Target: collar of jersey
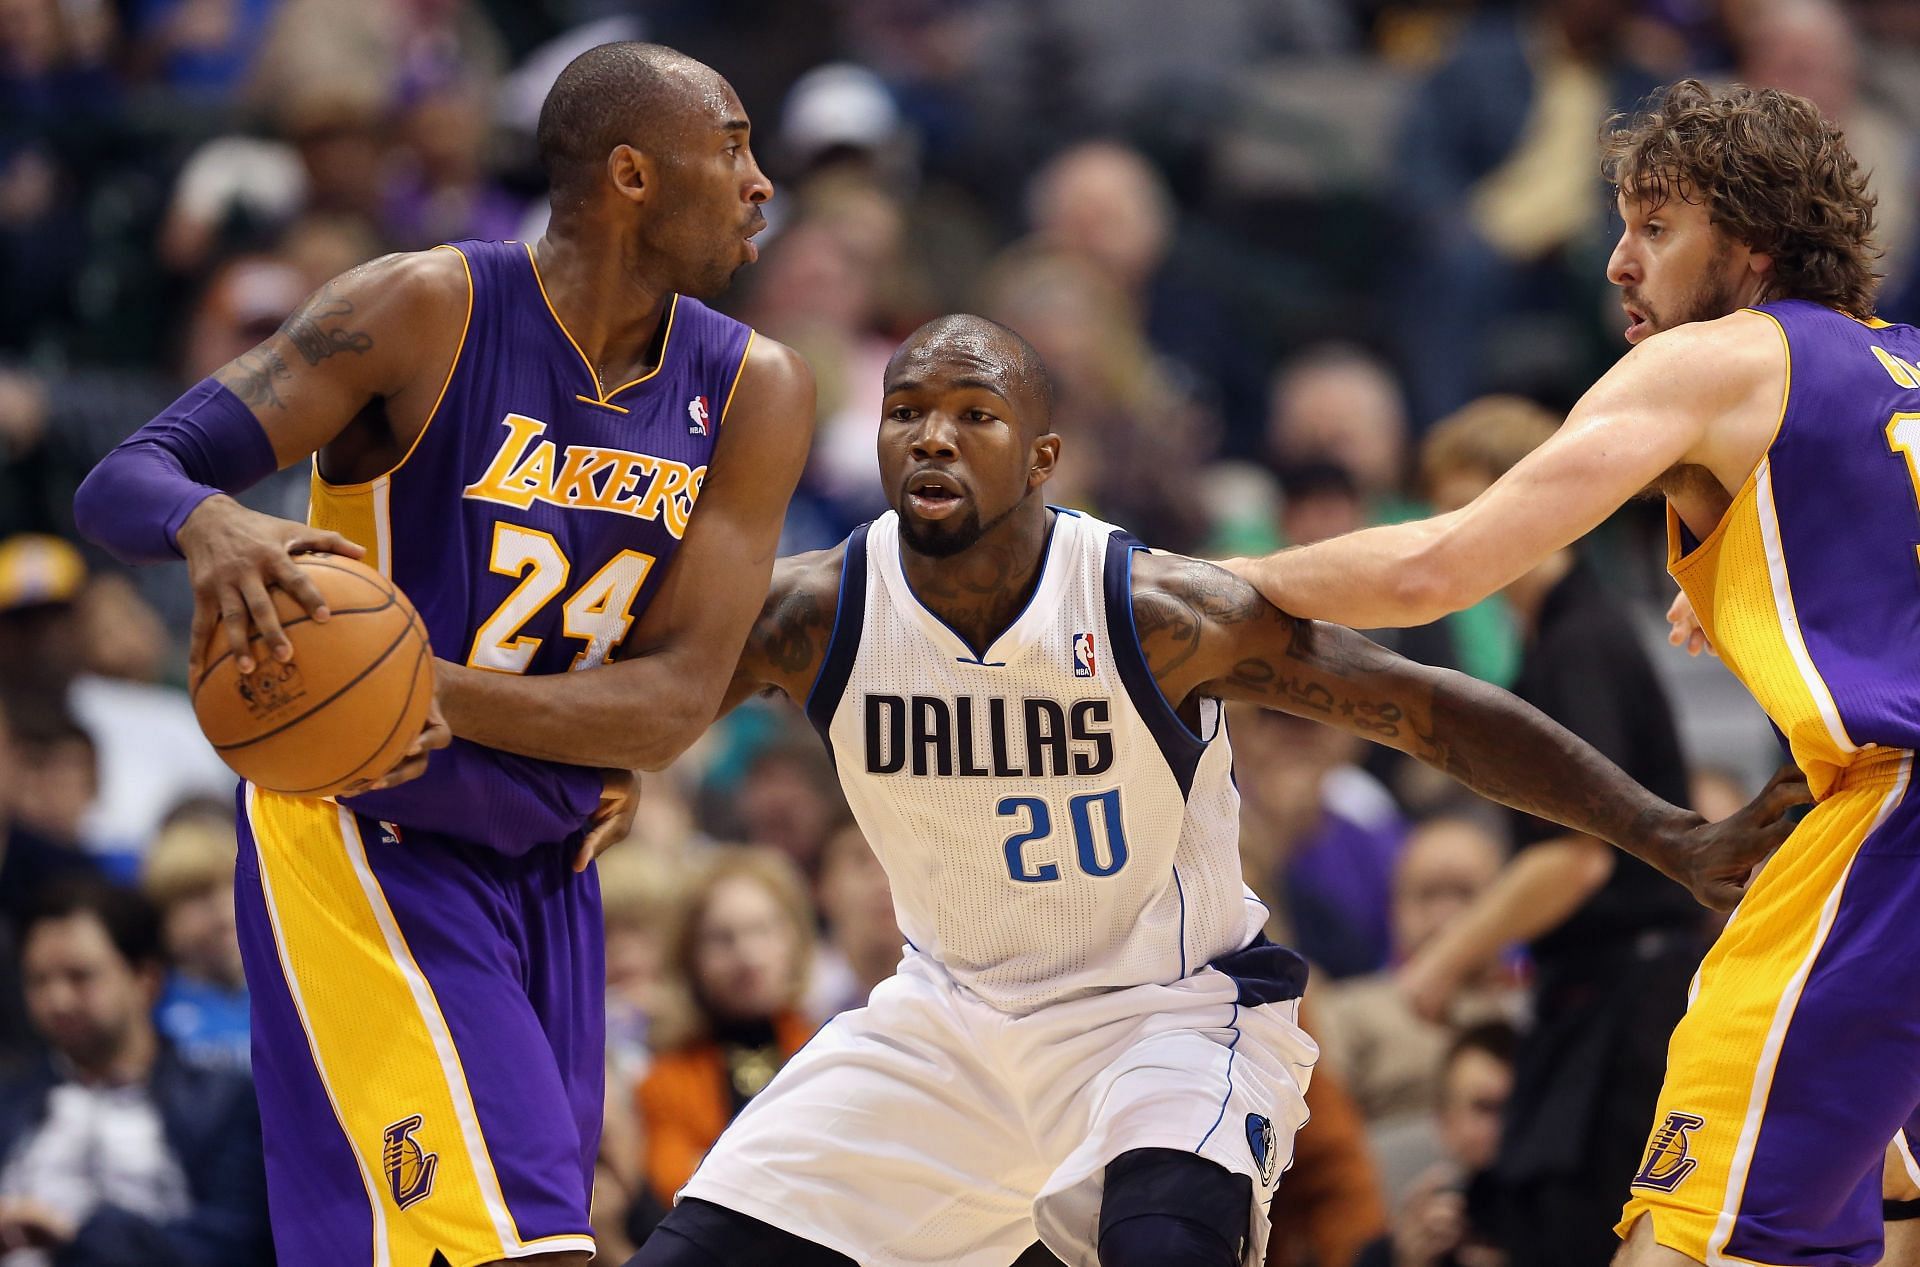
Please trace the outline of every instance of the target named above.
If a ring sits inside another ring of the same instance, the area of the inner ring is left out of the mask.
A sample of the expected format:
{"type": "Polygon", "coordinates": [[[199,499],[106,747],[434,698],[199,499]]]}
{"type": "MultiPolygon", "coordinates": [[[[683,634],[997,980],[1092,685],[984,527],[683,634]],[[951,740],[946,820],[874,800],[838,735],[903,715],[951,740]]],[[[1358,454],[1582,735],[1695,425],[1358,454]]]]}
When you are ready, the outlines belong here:
{"type": "Polygon", "coordinates": [[[1039,630],[1053,614],[1068,568],[1062,555],[1068,548],[1078,517],[1055,510],[1042,558],[1041,571],[1029,600],[1018,616],[979,653],[965,639],[919,599],[904,573],[897,512],[890,511],[875,526],[883,531],[882,548],[874,552],[886,586],[905,597],[897,606],[902,615],[916,623],[934,643],[962,663],[984,667],[1001,667],[1033,642],[1039,630]]]}

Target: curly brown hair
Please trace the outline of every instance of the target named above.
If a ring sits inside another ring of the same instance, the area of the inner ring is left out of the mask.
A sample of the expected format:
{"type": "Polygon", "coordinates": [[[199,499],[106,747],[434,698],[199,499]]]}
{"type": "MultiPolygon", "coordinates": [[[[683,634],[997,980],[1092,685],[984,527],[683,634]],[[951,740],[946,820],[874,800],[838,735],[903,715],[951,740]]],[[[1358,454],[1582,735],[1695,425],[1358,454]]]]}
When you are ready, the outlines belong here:
{"type": "Polygon", "coordinates": [[[1870,265],[1880,253],[1872,240],[1876,200],[1840,132],[1808,99],[1776,90],[1734,85],[1717,92],[1696,79],[1683,79],[1654,94],[1631,120],[1619,115],[1610,120],[1603,141],[1605,177],[1630,197],[1657,205],[1672,197],[1707,206],[1712,223],[1754,251],[1772,256],[1772,298],[1804,298],[1858,317],[1872,316],[1879,276],[1870,265]]]}

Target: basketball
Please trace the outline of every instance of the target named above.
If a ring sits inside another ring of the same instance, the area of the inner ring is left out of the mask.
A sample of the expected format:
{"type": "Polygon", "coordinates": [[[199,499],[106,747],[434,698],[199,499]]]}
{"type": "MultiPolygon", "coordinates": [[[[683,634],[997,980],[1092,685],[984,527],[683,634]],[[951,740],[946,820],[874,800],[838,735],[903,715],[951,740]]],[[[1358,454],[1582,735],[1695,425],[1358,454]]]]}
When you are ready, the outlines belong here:
{"type": "Polygon", "coordinates": [[[253,672],[242,674],[223,627],[213,629],[199,677],[192,684],[192,704],[200,726],[219,755],[237,774],[264,789],[296,796],[325,797],[391,769],[422,728],[432,696],[431,650],[424,625],[411,603],[390,581],[365,564],[337,555],[312,553],[294,559],[324,596],[331,618],[316,623],[292,596],[276,588],[270,592],[294,654],[285,664],[274,658],[257,634],[252,642],[253,672]]]}

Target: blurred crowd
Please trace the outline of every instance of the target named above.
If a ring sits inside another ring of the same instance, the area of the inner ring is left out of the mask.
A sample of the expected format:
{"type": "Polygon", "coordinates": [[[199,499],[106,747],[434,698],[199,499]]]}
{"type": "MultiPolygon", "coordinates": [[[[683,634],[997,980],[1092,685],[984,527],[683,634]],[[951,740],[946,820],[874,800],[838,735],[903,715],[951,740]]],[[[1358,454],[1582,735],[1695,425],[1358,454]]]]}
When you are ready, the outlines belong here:
{"type": "MultiPolygon", "coordinates": [[[[123,574],[73,539],[70,496],[92,462],[186,387],[272,331],[319,282],[373,255],[468,237],[538,237],[546,214],[531,138],[541,96],[570,56],[605,39],[659,39],[712,63],[737,86],[777,192],[762,255],[723,306],[807,355],[820,384],[819,443],[787,522],[786,550],[821,547],[884,507],[872,450],[883,364],[898,339],[932,314],[971,309],[1020,329],[1052,369],[1065,453],[1049,498],[1123,523],[1157,546],[1220,555],[1264,550],[1461,503],[1535,444],[1624,345],[1603,263],[1618,224],[1596,166],[1598,129],[1655,85],[1688,73],[1802,92],[1842,124],[1879,197],[1883,317],[1920,320],[1920,5],[1883,0],[740,0],[0,0],[0,1050],[0,1266],[268,1263],[233,912],[232,778],[199,738],[181,686],[189,597],[178,567],[123,574]]],[[[1234,717],[1247,878],[1316,969],[1305,1019],[1324,1047],[1271,1261],[1324,1267],[1605,1261],[1606,1215],[1637,1165],[1668,1019],[1621,1001],[1622,979],[1677,1010],[1710,926],[1665,880],[1308,722],[1252,713],[1234,717]],[[1564,1259],[1529,1256],[1541,1220],[1580,1231],[1564,1259]]],[[[824,1018],[860,1002],[900,954],[884,874],[850,819],[826,755],[789,710],[750,705],[646,789],[636,834],[604,857],[611,1079],[596,1220],[609,1261],[645,1234],[712,1140],[824,1018]]],[[[1515,688],[1656,788],[1715,818],[1732,811],[1780,755],[1725,674],[1660,647],[1661,520],[1643,505],[1489,602],[1430,627],[1381,636],[1407,654],[1515,688]]],[[[258,508],[304,518],[306,473],[288,470],[247,496],[258,508]]]]}

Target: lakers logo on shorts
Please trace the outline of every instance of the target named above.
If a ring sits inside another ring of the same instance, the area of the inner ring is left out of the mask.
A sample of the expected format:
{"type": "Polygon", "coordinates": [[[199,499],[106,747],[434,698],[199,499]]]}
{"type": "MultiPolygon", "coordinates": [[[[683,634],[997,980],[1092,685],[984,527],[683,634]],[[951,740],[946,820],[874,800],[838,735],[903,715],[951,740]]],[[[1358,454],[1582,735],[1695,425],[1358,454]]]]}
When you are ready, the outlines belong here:
{"type": "Polygon", "coordinates": [[[1698,1165],[1698,1159],[1689,1156],[1689,1136],[1692,1131],[1705,1125],[1704,1119],[1696,1115],[1671,1110],[1651,1138],[1646,1159],[1633,1181],[1633,1186],[1672,1193],[1698,1165]]]}
{"type": "Polygon", "coordinates": [[[1273,1181],[1277,1155],[1277,1147],[1271,1120],[1266,1116],[1250,1113],[1246,1119],[1246,1132],[1250,1150],[1257,1164],[1263,1187],[1273,1181]]]}
{"type": "Polygon", "coordinates": [[[383,1150],[383,1167],[393,1200],[399,1209],[403,1210],[430,1195],[438,1162],[438,1153],[425,1153],[412,1135],[423,1125],[423,1118],[417,1113],[389,1126],[384,1133],[383,1150]]]}

